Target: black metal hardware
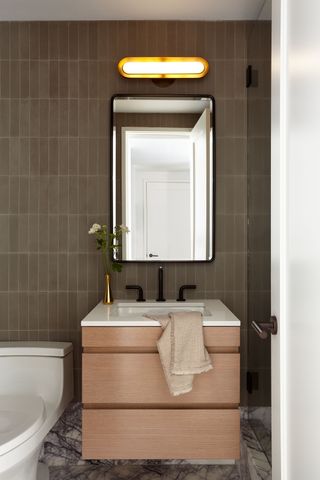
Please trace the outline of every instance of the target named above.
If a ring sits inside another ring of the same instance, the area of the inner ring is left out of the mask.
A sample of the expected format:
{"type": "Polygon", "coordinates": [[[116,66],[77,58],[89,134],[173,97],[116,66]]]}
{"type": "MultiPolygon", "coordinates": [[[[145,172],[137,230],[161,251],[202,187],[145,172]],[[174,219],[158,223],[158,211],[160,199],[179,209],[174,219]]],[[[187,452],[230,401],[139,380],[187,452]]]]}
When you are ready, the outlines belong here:
{"type": "Polygon", "coordinates": [[[177,79],[165,78],[163,79],[151,79],[152,83],[154,83],[157,87],[164,88],[165,88],[172,85],[175,81],[177,79]]]}
{"type": "Polygon", "coordinates": [[[163,268],[161,265],[158,270],[158,298],[155,300],[158,302],[162,302],[166,301],[164,297],[163,296],[163,268]]]}
{"type": "Polygon", "coordinates": [[[145,301],[143,293],[143,290],[141,286],[137,285],[126,285],[126,289],[138,290],[138,298],[135,300],[138,302],[143,302],[145,301]]]}
{"type": "Polygon", "coordinates": [[[253,393],[253,390],[259,390],[259,373],[257,372],[247,371],[247,376],[246,381],[247,379],[246,385],[248,393],[251,394],[253,393]]]}
{"type": "Polygon", "coordinates": [[[149,256],[150,258],[155,257],[159,257],[159,255],[155,254],[149,253],[149,256]]]}
{"type": "Polygon", "coordinates": [[[184,294],[184,290],[191,289],[196,289],[196,285],[182,285],[179,289],[179,295],[176,301],[185,301],[184,294]]]}
{"type": "Polygon", "coordinates": [[[251,65],[248,65],[246,71],[246,88],[254,87],[252,88],[254,88],[258,87],[259,83],[259,71],[251,65]]]}
{"type": "Polygon", "coordinates": [[[246,71],[246,88],[249,88],[252,84],[252,65],[248,65],[246,71]]]}
{"type": "Polygon", "coordinates": [[[267,339],[269,334],[276,335],[278,330],[278,324],[276,316],[271,316],[269,322],[265,322],[257,323],[254,321],[251,322],[251,325],[255,331],[261,339],[267,339]]]}

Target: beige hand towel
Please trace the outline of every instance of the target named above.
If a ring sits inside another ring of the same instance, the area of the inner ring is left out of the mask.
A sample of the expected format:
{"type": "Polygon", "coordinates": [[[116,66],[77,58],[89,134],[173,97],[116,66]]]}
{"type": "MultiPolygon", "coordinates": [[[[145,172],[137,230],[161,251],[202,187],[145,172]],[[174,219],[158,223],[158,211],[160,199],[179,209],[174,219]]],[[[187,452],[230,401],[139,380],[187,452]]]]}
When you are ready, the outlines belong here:
{"type": "Polygon", "coordinates": [[[194,373],[197,374],[209,371],[212,367],[211,360],[205,347],[203,337],[202,316],[200,312],[185,312],[171,313],[167,315],[148,316],[159,321],[164,331],[157,344],[158,349],[166,380],[171,394],[175,396],[192,391],[194,373]]]}

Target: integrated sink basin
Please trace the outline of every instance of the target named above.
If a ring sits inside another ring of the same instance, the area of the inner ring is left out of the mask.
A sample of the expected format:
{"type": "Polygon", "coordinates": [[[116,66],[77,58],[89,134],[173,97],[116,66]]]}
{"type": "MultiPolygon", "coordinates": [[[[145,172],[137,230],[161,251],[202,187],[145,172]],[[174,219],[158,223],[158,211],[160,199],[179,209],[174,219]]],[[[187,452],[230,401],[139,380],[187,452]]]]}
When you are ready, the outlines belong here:
{"type": "Polygon", "coordinates": [[[189,302],[162,302],[164,303],[146,302],[140,303],[136,302],[132,303],[120,302],[112,307],[114,314],[120,317],[134,316],[132,317],[147,315],[163,315],[167,314],[171,312],[186,311],[194,311],[199,312],[207,316],[211,316],[211,312],[206,310],[204,302],[193,303],[189,302]]]}
{"type": "Polygon", "coordinates": [[[164,302],[148,301],[139,303],[126,300],[117,300],[111,305],[104,305],[101,301],[82,321],[80,326],[100,326],[111,327],[115,326],[132,327],[138,326],[149,327],[159,327],[159,321],[145,317],[145,315],[155,315],[168,314],[169,312],[188,311],[196,311],[202,314],[204,326],[240,326],[240,320],[219,300],[213,300],[198,300],[182,302],[178,302],[174,300],[168,300],[164,302]]]}

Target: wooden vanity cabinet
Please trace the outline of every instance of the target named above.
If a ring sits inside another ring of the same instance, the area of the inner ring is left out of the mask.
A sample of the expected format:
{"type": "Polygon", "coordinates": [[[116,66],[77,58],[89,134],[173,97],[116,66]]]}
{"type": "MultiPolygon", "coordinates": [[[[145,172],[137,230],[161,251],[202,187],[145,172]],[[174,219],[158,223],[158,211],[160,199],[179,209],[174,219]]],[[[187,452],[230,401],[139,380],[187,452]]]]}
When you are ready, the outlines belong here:
{"type": "Polygon", "coordinates": [[[240,457],[240,416],[239,412],[240,392],[240,327],[204,327],[205,343],[213,362],[213,369],[204,374],[196,375],[192,392],[176,397],[170,395],[165,380],[155,343],[162,333],[161,327],[82,327],[83,359],[82,388],[83,414],[83,459],[235,459],[240,457]]]}

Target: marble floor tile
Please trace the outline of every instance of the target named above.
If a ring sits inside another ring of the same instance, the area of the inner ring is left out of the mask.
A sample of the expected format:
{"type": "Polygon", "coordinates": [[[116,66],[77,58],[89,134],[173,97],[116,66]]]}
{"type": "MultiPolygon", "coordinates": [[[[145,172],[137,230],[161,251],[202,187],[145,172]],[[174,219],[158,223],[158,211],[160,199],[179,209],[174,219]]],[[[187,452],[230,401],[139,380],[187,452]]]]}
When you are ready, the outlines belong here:
{"type": "Polygon", "coordinates": [[[170,466],[158,465],[119,465],[108,468],[107,466],[102,467],[98,466],[88,465],[84,466],[50,467],[50,480],[134,480],[152,480],[156,479],[175,480],[240,480],[241,477],[237,466],[208,466],[174,465],[170,466]]]}
{"type": "Polygon", "coordinates": [[[271,411],[271,407],[255,407],[252,406],[248,407],[248,419],[251,420],[260,420],[267,430],[271,431],[271,422],[272,418],[271,411]]]}

